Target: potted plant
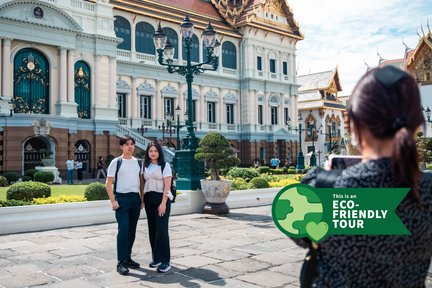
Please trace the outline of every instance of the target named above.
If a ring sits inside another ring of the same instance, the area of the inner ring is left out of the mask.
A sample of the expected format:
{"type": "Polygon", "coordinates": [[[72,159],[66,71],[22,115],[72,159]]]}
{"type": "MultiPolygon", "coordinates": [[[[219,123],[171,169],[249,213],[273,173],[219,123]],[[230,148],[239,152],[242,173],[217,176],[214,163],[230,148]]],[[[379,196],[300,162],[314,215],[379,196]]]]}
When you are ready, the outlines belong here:
{"type": "Polygon", "coordinates": [[[226,200],[230,192],[232,180],[221,180],[219,174],[221,169],[235,166],[241,162],[236,156],[235,153],[228,140],[224,136],[219,133],[213,132],[209,132],[205,137],[200,140],[198,149],[196,150],[195,159],[201,161],[203,159],[210,170],[210,180],[208,179],[201,180],[201,185],[203,193],[207,203],[203,207],[203,213],[214,214],[225,214],[229,212],[229,208],[226,204],[226,200]]]}

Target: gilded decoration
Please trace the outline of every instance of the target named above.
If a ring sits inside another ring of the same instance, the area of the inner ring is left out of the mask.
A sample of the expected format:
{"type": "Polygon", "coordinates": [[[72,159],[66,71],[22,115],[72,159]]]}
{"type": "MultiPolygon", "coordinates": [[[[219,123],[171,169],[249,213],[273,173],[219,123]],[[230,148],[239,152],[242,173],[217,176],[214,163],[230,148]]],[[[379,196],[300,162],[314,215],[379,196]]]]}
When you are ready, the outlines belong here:
{"type": "Polygon", "coordinates": [[[245,9],[248,5],[251,0],[210,0],[213,4],[219,11],[221,15],[230,25],[235,26],[237,25],[238,18],[240,17],[245,9]]]}

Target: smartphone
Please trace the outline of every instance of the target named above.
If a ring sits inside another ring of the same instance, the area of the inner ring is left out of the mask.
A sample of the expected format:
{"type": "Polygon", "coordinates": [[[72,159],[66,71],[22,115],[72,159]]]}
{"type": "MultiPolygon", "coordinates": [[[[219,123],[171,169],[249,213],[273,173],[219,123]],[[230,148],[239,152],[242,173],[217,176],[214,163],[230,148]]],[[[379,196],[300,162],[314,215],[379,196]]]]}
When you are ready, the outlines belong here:
{"type": "Polygon", "coordinates": [[[361,156],[354,155],[356,156],[350,155],[334,155],[332,156],[331,157],[331,169],[338,169],[342,170],[347,168],[348,167],[356,164],[360,162],[361,160],[361,156]]]}

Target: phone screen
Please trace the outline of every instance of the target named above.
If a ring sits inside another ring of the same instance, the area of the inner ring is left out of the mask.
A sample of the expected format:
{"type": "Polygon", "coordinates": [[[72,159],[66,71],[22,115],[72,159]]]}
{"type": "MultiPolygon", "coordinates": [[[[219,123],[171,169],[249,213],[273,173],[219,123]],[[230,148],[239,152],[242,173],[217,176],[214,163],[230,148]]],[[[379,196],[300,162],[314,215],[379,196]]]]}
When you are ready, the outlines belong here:
{"type": "Polygon", "coordinates": [[[350,166],[354,165],[360,162],[361,161],[361,157],[359,156],[334,156],[331,160],[331,169],[341,169],[341,170],[345,169],[350,166]]]}

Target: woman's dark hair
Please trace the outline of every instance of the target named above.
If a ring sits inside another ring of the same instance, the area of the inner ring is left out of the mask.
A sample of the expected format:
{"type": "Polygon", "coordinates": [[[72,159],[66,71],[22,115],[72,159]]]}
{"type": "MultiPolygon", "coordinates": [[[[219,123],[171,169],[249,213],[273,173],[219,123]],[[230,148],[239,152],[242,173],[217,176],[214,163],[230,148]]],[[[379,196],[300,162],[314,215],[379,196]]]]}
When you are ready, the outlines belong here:
{"type": "Polygon", "coordinates": [[[414,136],[418,127],[424,123],[424,118],[421,108],[419,90],[415,79],[407,73],[399,69],[392,66],[386,66],[382,68],[375,68],[367,72],[359,81],[355,87],[351,96],[348,111],[348,118],[354,125],[354,131],[360,139],[360,136],[358,132],[360,127],[365,127],[378,139],[393,139],[393,153],[391,161],[391,167],[395,180],[396,178],[401,186],[414,188],[410,192],[414,199],[418,199],[418,191],[417,186],[420,175],[418,155],[414,136]]]}
{"type": "Polygon", "coordinates": [[[156,147],[157,151],[158,149],[159,156],[158,161],[158,165],[162,165],[165,161],[163,151],[161,145],[157,142],[152,142],[147,146],[144,163],[145,167],[147,167],[150,165],[151,161],[150,157],[149,156],[149,149],[152,147],[156,147]]]}

